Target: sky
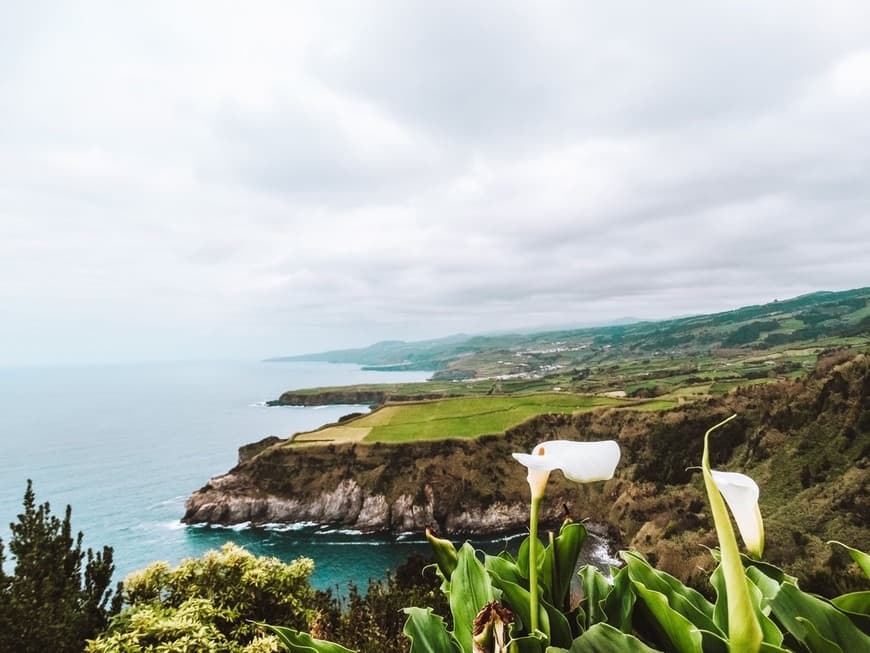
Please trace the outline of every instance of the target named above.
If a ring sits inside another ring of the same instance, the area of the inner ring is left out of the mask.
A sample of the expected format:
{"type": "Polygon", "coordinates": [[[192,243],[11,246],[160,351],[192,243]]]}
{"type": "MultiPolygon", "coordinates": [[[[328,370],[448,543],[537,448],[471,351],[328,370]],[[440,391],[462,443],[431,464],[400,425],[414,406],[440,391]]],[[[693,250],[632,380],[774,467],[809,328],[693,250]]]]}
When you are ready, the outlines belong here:
{"type": "Polygon", "coordinates": [[[264,357],[452,334],[604,323],[629,317],[651,319],[724,310],[819,291],[870,286],[870,6],[867,0],[682,2],[215,2],[0,2],[0,365],[264,357]]]}

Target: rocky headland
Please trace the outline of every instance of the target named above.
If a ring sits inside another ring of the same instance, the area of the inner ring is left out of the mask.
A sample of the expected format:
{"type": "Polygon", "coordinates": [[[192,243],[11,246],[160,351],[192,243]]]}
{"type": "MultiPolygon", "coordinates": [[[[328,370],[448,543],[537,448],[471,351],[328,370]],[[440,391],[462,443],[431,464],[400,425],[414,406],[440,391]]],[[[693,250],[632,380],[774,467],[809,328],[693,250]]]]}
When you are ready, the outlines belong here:
{"type": "Polygon", "coordinates": [[[860,355],[851,361],[821,360],[814,373],[800,379],[743,388],[728,395],[657,413],[610,409],[575,415],[541,415],[505,433],[471,440],[450,439],[407,444],[357,443],[298,446],[273,437],[241,448],[239,465],[209,482],[187,500],[185,523],[233,523],[315,522],[368,531],[407,532],[431,527],[453,537],[522,530],[528,520],[528,489],[523,468],[511,459],[511,452],[528,451],[538,442],[546,439],[619,440],[623,459],[613,480],[579,487],[554,473],[542,511],[544,521],[554,525],[568,515],[605,524],[615,546],[637,548],[665,570],[691,583],[709,570],[712,561],[704,546],[716,546],[700,475],[691,468],[699,465],[704,430],[734,412],[740,416],[715,434],[713,441],[713,467],[748,473],[759,482],[768,543],[767,558],[801,577],[809,588],[826,589],[834,567],[845,567],[848,561],[823,543],[834,538],[864,549],[870,548],[870,500],[867,493],[870,435],[870,356],[860,355]]]}

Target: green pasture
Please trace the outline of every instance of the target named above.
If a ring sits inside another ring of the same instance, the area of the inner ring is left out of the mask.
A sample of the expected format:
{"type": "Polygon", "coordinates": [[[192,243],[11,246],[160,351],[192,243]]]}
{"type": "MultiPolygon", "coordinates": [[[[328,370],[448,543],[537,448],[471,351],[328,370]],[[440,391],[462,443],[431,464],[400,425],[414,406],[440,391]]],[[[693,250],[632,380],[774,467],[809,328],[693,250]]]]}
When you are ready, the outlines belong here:
{"type": "Polygon", "coordinates": [[[403,442],[457,437],[472,438],[487,434],[501,433],[537,415],[551,413],[572,413],[601,407],[622,406],[633,403],[613,398],[584,396],[567,393],[540,393],[516,396],[471,396],[432,401],[388,405],[375,412],[353,421],[353,427],[372,427],[364,442],[403,442]]]}

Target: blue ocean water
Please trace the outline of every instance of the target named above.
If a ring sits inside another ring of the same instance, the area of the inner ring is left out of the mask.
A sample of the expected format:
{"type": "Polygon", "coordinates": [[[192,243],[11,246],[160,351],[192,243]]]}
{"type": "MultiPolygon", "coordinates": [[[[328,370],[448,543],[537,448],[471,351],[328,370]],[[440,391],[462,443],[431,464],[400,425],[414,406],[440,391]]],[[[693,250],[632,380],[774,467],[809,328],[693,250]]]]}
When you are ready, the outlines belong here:
{"type": "Polygon", "coordinates": [[[351,383],[417,381],[427,378],[427,372],[366,372],[356,366],[319,363],[194,362],[126,365],[0,368],[0,538],[8,542],[10,523],[20,511],[27,478],[32,478],[38,501],[50,501],[53,513],[61,515],[67,503],[72,506],[73,528],[84,532],[86,547],[114,546],[117,579],[156,560],[175,562],[233,540],[254,551],[290,559],[302,554],[316,559],[315,585],[321,587],[380,576],[415,551],[425,551],[425,545],[418,541],[394,542],[379,538],[307,529],[281,530],[186,527],[179,523],[186,497],[213,476],[227,471],[236,463],[238,446],[272,435],[285,436],[333,421],[360,406],[335,406],[315,408],[265,407],[262,403],[288,389],[351,383]]]}

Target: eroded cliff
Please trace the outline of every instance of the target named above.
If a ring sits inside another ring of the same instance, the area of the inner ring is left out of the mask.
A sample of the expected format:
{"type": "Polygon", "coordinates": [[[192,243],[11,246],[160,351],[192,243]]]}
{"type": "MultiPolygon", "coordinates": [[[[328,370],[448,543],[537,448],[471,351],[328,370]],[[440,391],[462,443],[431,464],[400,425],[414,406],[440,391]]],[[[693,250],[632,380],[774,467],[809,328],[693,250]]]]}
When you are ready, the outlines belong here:
{"type": "Polygon", "coordinates": [[[822,543],[827,539],[838,539],[870,549],[868,483],[870,450],[870,357],[860,356],[850,362],[814,373],[803,379],[741,389],[731,395],[657,413],[609,409],[584,414],[539,416],[502,435],[469,440],[446,440],[397,445],[380,444],[292,445],[280,440],[249,445],[236,468],[212,480],[188,499],[185,523],[295,522],[308,521],[364,530],[402,532],[434,527],[444,534],[459,535],[521,530],[528,519],[528,489],[523,468],[512,460],[511,452],[530,450],[538,441],[550,439],[618,439],[623,457],[614,480],[578,487],[554,473],[543,509],[543,520],[555,524],[567,513],[576,519],[589,518],[608,525],[615,544],[640,549],[666,570],[688,580],[709,565],[709,556],[701,545],[716,545],[699,475],[690,468],[699,464],[704,430],[735,411],[740,416],[714,435],[713,466],[752,474],[761,487],[761,506],[768,532],[768,560],[784,564],[816,586],[823,585],[830,566],[847,564],[822,543]]]}

